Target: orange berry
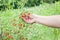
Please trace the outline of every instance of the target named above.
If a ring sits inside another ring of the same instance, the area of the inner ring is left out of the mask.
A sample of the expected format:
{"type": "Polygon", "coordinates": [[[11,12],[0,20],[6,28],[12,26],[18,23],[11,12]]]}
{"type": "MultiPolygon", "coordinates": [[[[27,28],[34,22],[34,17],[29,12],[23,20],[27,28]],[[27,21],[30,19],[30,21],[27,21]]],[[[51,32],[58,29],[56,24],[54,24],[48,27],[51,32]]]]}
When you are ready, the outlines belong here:
{"type": "Polygon", "coordinates": [[[12,39],[14,38],[10,35],[7,37],[12,39]]]}
{"type": "Polygon", "coordinates": [[[18,25],[14,23],[13,26],[14,26],[18,25]]]}
{"type": "Polygon", "coordinates": [[[20,24],[19,22],[18,26],[22,26],[21,22],[20,24]]]}
{"type": "Polygon", "coordinates": [[[30,14],[31,13],[28,13],[28,17],[30,14]]]}
{"type": "Polygon", "coordinates": [[[20,23],[18,24],[19,28],[20,29],[21,29],[23,25],[20,23]]]}
{"type": "Polygon", "coordinates": [[[22,14],[22,17],[26,17],[26,14],[22,14]]]}

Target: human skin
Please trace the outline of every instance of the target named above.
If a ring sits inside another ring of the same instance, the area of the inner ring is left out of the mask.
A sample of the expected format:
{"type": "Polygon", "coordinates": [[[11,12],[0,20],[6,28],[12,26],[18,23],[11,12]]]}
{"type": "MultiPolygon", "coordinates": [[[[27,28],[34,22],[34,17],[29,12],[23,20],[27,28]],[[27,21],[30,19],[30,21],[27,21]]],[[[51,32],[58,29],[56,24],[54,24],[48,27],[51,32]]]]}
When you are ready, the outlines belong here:
{"type": "MultiPolygon", "coordinates": [[[[26,17],[22,17],[23,20],[27,23],[37,23],[41,24],[52,27],[60,28],[60,15],[47,16],[41,16],[33,14],[30,14],[29,19],[26,20],[26,17]]],[[[26,16],[28,16],[27,14],[26,16]]]]}

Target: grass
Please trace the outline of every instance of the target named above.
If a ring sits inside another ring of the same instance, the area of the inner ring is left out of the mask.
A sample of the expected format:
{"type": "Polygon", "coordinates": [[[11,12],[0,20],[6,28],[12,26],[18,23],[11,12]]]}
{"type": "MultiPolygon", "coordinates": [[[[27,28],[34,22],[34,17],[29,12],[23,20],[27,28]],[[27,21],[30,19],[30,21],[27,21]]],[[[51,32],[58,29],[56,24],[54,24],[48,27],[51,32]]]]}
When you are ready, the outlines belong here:
{"type": "Polygon", "coordinates": [[[39,6],[29,8],[17,9],[10,10],[0,11],[0,25],[1,23],[0,28],[0,35],[1,33],[1,28],[2,30],[2,39],[0,36],[0,39],[7,40],[24,40],[22,39],[27,40],[27,39],[30,40],[60,40],[60,29],[56,28],[47,27],[47,26],[40,24],[36,23],[32,24],[28,24],[23,21],[20,17],[20,16],[22,12],[27,12],[25,13],[29,12],[34,14],[47,16],[50,15],[59,15],[60,13],[60,2],[56,2],[55,4],[43,4],[39,6]],[[21,26],[21,24],[22,24],[22,25],[21,26]]]}

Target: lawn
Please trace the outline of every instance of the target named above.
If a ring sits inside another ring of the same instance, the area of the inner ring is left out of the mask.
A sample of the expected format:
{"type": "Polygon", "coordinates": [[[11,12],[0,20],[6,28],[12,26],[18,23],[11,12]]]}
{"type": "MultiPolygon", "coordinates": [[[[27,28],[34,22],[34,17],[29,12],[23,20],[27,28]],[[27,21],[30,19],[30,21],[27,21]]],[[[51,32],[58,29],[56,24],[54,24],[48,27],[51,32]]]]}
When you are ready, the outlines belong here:
{"type": "Polygon", "coordinates": [[[60,13],[60,2],[57,2],[53,4],[47,4],[45,3],[38,6],[27,8],[29,7],[27,7],[20,9],[15,9],[11,10],[13,9],[8,10],[8,9],[4,11],[0,11],[0,34],[1,36],[0,39],[3,40],[1,39],[6,40],[60,40],[60,29],[56,28],[52,28],[41,24],[36,23],[30,24],[25,23],[21,18],[20,15],[21,17],[21,13],[28,13],[40,15],[44,16],[53,15],[59,15],[60,13]],[[3,35],[1,35],[1,34],[2,34],[3,35]]]}

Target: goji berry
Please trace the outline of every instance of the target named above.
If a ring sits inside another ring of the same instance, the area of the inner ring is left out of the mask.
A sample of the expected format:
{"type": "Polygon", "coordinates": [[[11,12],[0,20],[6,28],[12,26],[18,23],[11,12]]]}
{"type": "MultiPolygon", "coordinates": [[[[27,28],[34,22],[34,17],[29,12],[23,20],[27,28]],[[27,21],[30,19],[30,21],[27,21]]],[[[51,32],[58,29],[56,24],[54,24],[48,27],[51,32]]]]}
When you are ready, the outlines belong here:
{"type": "Polygon", "coordinates": [[[13,26],[16,26],[18,24],[13,23],[13,26]]]}
{"type": "Polygon", "coordinates": [[[26,14],[22,14],[22,17],[26,17],[26,14]]]}
{"type": "Polygon", "coordinates": [[[21,29],[23,25],[20,23],[18,24],[19,28],[20,29],[21,29]]]}
{"type": "Polygon", "coordinates": [[[29,19],[30,19],[29,15],[28,18],[29,19]]]}
{"type": "Polygon", "coordinates": [[[31,13],[28,13],[28,17],[30,14],[31,13]]]}
{"type": "Polygon", "coordinates": [[[12,39],[14,38],[10,35],[9,34],[8,38],[12,39]]]}
{"type": "Polygon", "coordinates": [[[19,22],[18,26],[22,26],[21,22],[20,24],[19,22]]]}

